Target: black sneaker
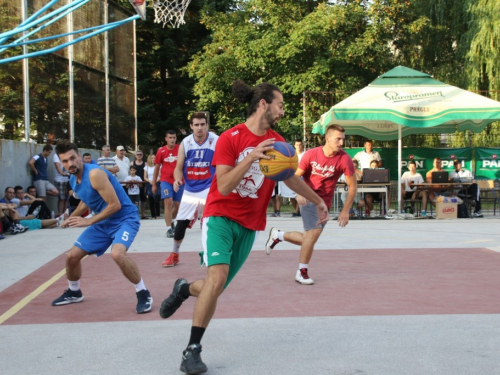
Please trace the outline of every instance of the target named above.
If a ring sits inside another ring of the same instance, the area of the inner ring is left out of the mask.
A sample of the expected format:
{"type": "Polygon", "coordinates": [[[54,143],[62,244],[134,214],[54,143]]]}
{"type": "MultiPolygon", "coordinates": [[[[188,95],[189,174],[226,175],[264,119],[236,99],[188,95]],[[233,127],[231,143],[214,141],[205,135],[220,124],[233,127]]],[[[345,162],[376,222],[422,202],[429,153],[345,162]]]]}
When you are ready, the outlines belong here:
{"type": "Polygon", "coordinates": [[[174,230],[171,228],[173,227],[169,228],[168,229],[166,233],[166,237],[169,238],[173,238],[174,236],[174,230]]]}
{"type": "Polygon", "coordinates": [[[138,301],[136,309],[136,312],[139,314],[146,313],[152,310],[152,306],[153,299],[150,294],[149,290],[145,289],[136,293],[138,301]]]}
{"type": "Polygon", "coordinates": [[[172,292],[169,297],[166,298],[162,303],[159,311],[161,318],[165,319],[173,315],[186,299],[182,297],[179,293],[182,285],[187,284],[187,279],[181,278],[176,280],[172,292]]]}
{"type": "Polygon", "coordinates": [[[82,293],[81,290],[75,291],[68,289],[67,288],[61,296],[52,302],[52,306],[56,306],[65,305],[73,303],[77,303],[83,301],[84,298],[82,293]]]}
{"type": "Polygon", "coordinates": [[[179,370],[186,374],[191,375],[201,374],[207,372],[207,366],[203,362],[200,354],[202,350],[202,346],[199,344],[190,344],[183,352],[181,365],[179,370]]]}

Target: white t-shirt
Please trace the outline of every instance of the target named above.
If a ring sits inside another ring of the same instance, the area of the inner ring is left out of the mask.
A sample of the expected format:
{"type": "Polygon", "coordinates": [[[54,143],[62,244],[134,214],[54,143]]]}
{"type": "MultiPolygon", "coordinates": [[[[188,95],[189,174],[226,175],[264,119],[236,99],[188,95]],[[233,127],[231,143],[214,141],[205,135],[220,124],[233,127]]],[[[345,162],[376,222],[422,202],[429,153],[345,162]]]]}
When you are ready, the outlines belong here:
{"type": "MultiPolygon", "coordinates": [[[[140,193],[140,186],[137,184],[129,184],[128,187],[128,194],[131,195],[139,195],[140,193]]],[[[125,182],[134,181],[142,181],[142,179],[138,176],[133,176],[135,177],[129,176],[127,176],[124,180],[125,182]]]]}
{"type": "Polygon", "coordinates": [[[413,175],[408,170],[406,173],[405,171],[401,178],[401,183],[405,185],[405,192],[412,192],[416,190],[416,187],[410,188],[409,183],[411,182],[414,184],[419,184],[424,183],[424,179],[420,173],[416,173],[413,175]]]}
{"type": "Polygon", "coordinates": [[[456,170],[455,170],[449,174],[449,178],[452,179],[459,177],[460,178],[473,178],[473,176],[471,172],[467,170],[463,169],[461,169],[457,174],[456,170]]]}
{"type": "Polygon", "coordinates": [[[149,181],[153,181],[154,172],[155,168],[153,165],[153,167],[149,167],[147,164],[144,168],[144,169],[146,172],[148,177],[147,177],[149,181]]]}
{"type": "MultiPolygon", "coordinates": [[[[70,181],[68,176],[64,176],[60,174],[55,166],[54,167],[54,180],[57,182],[62,183],[70,181]]],[[[63,167],[59,157],[58,157],[57,153],[54,153],[53,158],[54,165],[55,164],[59,164],[60,167],[63,172],[67,172],[66,171],[63,167]]]]}
{"type": "Polygon", "coordinates": [[[358,160],[360,167],[361,170],[366,168],[370,168],[370,164],[372,160],[381,161],[381,159],[380,154],[376,151],[372,151],[371,153],[367,153],[366,150],[365,150],[358,152],[354,157],[354,159],[358,160]]]}
{"type": "MultiPolygon", "coordinates": [[[[17,206],[15,210],[18,212],[21,217],[23,217],[27,216],[29,208],[29,205],[25,205],[21,206],[20,204],[20,200],[17,198],[13,198],[11,201],[11,202],[16,204],[17,206]]],[[[30,199],[26,199],[24,200],[28,200],[30,199]]]]}
{"type": "MultiPolygon", "coordinates": [[[[129,174],[130,162],[128,158],[124,156],[122,160],[116,156],[113,157],[113,158],[119,168],[119,170],[116,174],[116,176],[119,182],[125,181],[126,178],[129,174]]],[[[124,185],[123,183],[122,186],[124,185]]]]}

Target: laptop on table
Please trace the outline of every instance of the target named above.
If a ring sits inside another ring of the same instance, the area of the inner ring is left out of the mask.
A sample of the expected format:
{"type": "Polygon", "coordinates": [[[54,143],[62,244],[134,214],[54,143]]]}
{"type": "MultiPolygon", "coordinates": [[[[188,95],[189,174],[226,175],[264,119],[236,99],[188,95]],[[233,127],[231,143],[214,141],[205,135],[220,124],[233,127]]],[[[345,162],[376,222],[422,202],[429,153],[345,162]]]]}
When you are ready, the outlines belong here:
{"type": "Polygon", "coordinates": [[[390,182],[389,175],[389,169],[372,169],[364,168],[363,170],[363,174],[362,183],[369,183],[374,184],[381,183],[385,184],[390,182]]]}
{"type": "Polygon", "coordinates": [[[448,183],[449,181],[449,172],[447,171],[442,171],[440,172],[432,172],[431,177],[431,183],[436,184],[448,183]]]}

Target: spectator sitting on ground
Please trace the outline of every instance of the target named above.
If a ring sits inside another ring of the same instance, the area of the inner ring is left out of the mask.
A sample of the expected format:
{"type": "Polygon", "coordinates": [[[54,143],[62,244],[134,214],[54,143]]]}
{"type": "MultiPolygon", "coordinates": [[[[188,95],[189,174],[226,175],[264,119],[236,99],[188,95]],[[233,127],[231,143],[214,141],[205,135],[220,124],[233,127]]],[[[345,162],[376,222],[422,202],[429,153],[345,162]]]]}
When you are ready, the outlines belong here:
{"type": "MultiPolygon", "coordinates": [[[[408,164],[409,171],[403,173],[401,178],[402,194],[402,200],[405,201],[411,200],[413,206],[413,203],[417,197],[417,187],[413,184],[420,184],[425,182],[421,174],[416,172],[416,165],[415,161],[410,161],[408,164]]],[[[428,193],[425,189],[418,192],[418,196],[422,201],[422,205],[421,216],[426,216],[426,209],[427,205],[428,193]]]]}
{"type": "MultiPolygon", "coordinates": [[[[365,201],[362,197],[362,193],[357,193],[354,200],[355,208],[359,210],[365,207],[365,201]]],[[[361,182],[363,174],[362,170],[357,169],[359,168],[358,161],[353,158],[352,160],[354,168],[356,178],[357,182],[361,182]]],[[[347,198],[347,194],[348,194],[347,190],[343,189],[341,195],[341,199],[343,206],[347,198]]],[[[351,207],[349,213],[351,217],[355,215],[355,210],[351,207]]],[[[343,175],[339,178],[339,182],[345,183],[345,176],[343,175]]]]}
{"type": "Polygon", "coordinates": [[[33,156],[28,163],[31,169],[34,174],[33,183],[37,190],[39,197],[45,201],[47,194],[51,196],[58,196],[59,193],[55,186],[51,184],[48,180],[47,170],[48,162],[48,158],[52,152],[53,149],[51,145],[44,145],[42,153],[33,156]]]}
{"type": "Polygon", "coordinates": [[[14,197],[14,189],[11,187],[7,187],[5,190],[5,194],[4,198],[0,202],[0,210],[2,210],[2,214],[0,217],[2,223],[2,227],[4,231],[14,235],[19,233],[23,233],[29,229],[20,224],[19,219],[19,213],[14,209],[18,206],[10,200],[14,197]]]}
{"type": "Polygon", "coordinates": [[[102,148],[103,153],[103,157],[100,157],[97,162],[97,163],[100,167],[105,169],[115,176],[119,169],[114,158],[112,157],[111,156],[110,146],[105,144],[102,148]]]}
{"type": "MultiPolygon", "coordinates": [[[[432,173],[435,172],[443,172],[442,166],[442,162],[441,158],[437,157],[433,159],[433,168],[426,173],[426,182],[431,183],[432,181],[432,173]]],[[[445,190],[441,190],[440,185],[433,185],[428,188],[429,194],[429,198],[432,205],[435,205],[434,200],[435,202],[436,196],[437,195],[447,195],[449,191],[445,190]]]]}
{"type": "Polygon", "coordinates": [[[374,160],[378,162],[376,168],[380,168],[382,166],[381,157],[377,151],[373,151],[373,142],[370,140],[366,140],[364,144],[365,150],[358,152],[354,157],[359,163],[361,167],[361,170],[364,169],[372,168],[371,165],[374,160]]]}
{"type": "MultiPolygon", "coordinates": [[[[473,183],[469,186],[464,188],[458,193],[464,196],[467,194],[471,196],[471,204],[474,208],[473,217],[483,217],[481,210],[480,191],[477,183],[472,179],[473,183]]],[[[462,168],[462,161],[455,159],[453,163],[455,170],[449,174],[450,180],[460,182],[459,179],[466,178],[474,179],[471,172],[467,170],[462,168]]]]}
{"type": "Polygon", "coordinates": [[[84,163],[92,164],[96,164],[98,163],[94,160],[92,158],[90,153],[84,153],[82,157],[82,159],[84,163]]]}
{"type": "MultiPolygon", "coordinates": [[[[51,219],[51,212],[45,201],[40,198],[38,198],[36,188],[33,186],[28,186],[25,200],[29,200],[32,201],[28,208],[27,214],[34,214],[36,218],[41,219],[51,219]]],[[[22,191],[22,187],[16,186],[15,190],[20,187],[22,191]]],[[[17,192],[15,194],[18,199],[17,192]]],[[[25,216],[27,215],[22,215],[25,216]]]]}

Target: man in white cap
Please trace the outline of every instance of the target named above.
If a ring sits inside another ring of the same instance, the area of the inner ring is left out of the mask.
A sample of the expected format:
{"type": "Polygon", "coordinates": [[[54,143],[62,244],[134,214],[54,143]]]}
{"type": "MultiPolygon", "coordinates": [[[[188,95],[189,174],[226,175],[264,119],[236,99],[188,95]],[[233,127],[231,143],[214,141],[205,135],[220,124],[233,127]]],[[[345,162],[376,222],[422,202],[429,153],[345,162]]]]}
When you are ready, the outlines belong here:
{"type": "Polygon", "coordinates": [[[124,182],[127,176],[129,175],[130,161],[125,155],[125,151],[124,147],[120,145],[121,146],[117,146],[116,151],[116,155],[112,158],[115,159],[116,165],[118,166],[119,170],[116,174],[116,176],[118,180],[124,189],[126,190],[126,185],[124,182]]]}

